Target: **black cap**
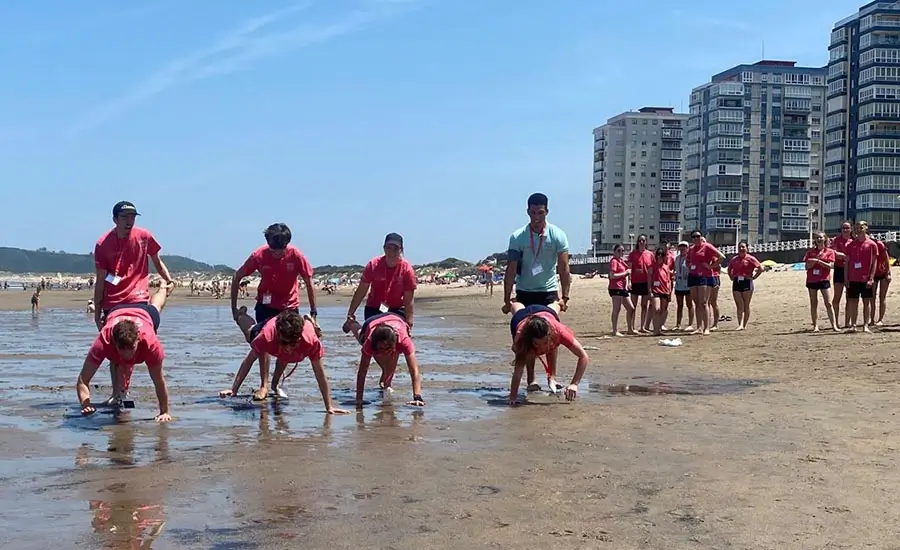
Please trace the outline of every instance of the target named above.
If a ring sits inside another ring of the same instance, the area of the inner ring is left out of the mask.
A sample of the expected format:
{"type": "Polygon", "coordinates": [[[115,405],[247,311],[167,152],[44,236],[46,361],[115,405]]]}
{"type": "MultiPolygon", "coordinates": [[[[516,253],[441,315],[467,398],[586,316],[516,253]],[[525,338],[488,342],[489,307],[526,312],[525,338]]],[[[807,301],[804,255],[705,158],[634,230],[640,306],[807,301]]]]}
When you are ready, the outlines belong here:
{"type": "Polygon", "coordinates": [[[113,210],[113,218],[117,217],[121,214],[127,214],[131,213],[135,215],[140,215],[137,210],[134,204],[128,201],[120,201],[114,205],[113,210]]]}
{"type": "Polygon", "coordinates": [[[401,235],[397,233],[390,233],[385,236],[384,246],[391,245],[395,245],[402,249],[403,249],[403,239],[401,235]]]}

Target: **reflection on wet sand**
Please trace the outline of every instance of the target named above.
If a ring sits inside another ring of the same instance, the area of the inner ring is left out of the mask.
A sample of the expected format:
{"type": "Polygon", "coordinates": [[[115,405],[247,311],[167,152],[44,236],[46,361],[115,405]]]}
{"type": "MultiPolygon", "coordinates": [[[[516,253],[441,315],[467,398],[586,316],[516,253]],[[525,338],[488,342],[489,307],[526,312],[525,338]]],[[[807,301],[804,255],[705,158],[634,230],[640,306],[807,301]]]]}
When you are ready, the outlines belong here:
{"type": "Polygon", "coordinates": [[[160,536],[166,523],[164,510],[161,504],[147,504],[126,498],[121,500],[114,498],[110,500],[90,500],[89,504],[93,517],[91,522],[92,530],[105,548],[119,548],[148,549],[152,547],[152,543],[160,536]]]}

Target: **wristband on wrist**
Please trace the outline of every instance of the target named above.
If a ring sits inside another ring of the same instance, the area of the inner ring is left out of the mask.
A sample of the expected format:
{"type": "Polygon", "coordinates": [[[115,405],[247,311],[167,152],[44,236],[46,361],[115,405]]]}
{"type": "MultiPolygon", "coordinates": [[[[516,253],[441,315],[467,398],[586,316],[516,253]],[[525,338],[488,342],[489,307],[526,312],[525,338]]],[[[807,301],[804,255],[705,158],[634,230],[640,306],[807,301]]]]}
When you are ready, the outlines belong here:
{"type": "Polygon", "coordinates": [[[317,316],[317,309],[315,308],[310,308],[310,315],[313,316],[317,316]]]}

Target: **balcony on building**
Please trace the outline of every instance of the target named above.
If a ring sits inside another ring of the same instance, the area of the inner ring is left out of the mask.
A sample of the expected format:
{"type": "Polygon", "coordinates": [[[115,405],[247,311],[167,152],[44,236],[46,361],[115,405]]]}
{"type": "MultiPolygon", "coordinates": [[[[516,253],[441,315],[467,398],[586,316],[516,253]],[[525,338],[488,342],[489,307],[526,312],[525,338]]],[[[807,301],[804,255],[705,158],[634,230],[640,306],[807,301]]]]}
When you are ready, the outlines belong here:
{"type": "Polygon", "coordinates": [[[660,201],[677,202],[681,200],[680,191],[669,191],[661,190],[660,195],[660,201]]]}
{"type": "Polygon", "coordinates": [[[742,180],[741,176],[713,176],[708,178],[707,183],[707,190],[740,190],[742,187],[742,180]]]}
{"type": "Polygon", "coordinates": [[[900,122],[880,121],[878,122],[870,122],[859,124],[858,129],[858,139],[871,137],[894,138],[900,137],[900,122]]]}
{"type": "Polygon", "coordinates": [[[900,14],[888,14],[883,13],[876,14],[862,18],[860,25],[860,32],[870,29],[871,34],[884,35],[895,35],[900,34],[900,14]]]}
{"type": "Polygon", "coordinates": [[[592,224],[592,232],[597,233],[601,231],[602,229],[602,223],[596,222],[592,224]]]}
{"type": "Polygon", "coordinates": [[[784,116],[782,119],[782,124],[785,132],[790,129],[808,128],[810,124],[807,116],[801,115],[793,115],[791,116],[784,116]]]}
{"type": "Polygon", "coordinates": [[[659,204],[659,212],[672,212],[677,213],[681,211],[681,203],[676,201],[671,201],[661,200],[659,204]]]}
{"type": "Polygon", "coordinates": [[[596,193],[602,190],[602,179],[599,181],[594,181],[592,190],[596,193]]]}
{"type": "Polygon", "coordinates": [[[812,103],[810,99],[799,99],[793,98],[791,99],[785,99],[782,103],[782,111],[785,115],[792,114],[808,114],[812,112],[812,103]]]}
{"type": "Polygon", "coordinates": [[[780,228],[782,232],[788,232],[807,233],[809,230],[809,219],[805,213],[803,218],[788,218],[782,217],[780,224],[780,228]]]}
{"type": "Polygon", "coordinates": [[[807,193],[793,192],[783,192],[781,195],[781,204],[786,205],[792,205],[809,206],[809,196],[807,193]]]}
{"type": "Polygon", "coordinates": [[[830,41],[830,46],[835,46],[841,44],[847,43],[848,39],[848,35],[846,27],[842,27],[832,31],[830,41]]]}
{"type": "Polygon", "coordinates": [[[660,191],[681,191],[682,185],[681,180],[673,181],[662,180],[660,183],[660,191]]]}
{"type": "Polygon", "coordinates": [[[678,222],[661,222],[658,227],[661,234],[673,235],[674,234],[679,234],[680,232],[679,228],[680,226],[678,222]]]}
{"type": "Polygon", "coordinates": [[[603,171],[604,167],[604,162],[602,161],[597,161],[599,162],[594,162],[594,172],[603,171]]]}

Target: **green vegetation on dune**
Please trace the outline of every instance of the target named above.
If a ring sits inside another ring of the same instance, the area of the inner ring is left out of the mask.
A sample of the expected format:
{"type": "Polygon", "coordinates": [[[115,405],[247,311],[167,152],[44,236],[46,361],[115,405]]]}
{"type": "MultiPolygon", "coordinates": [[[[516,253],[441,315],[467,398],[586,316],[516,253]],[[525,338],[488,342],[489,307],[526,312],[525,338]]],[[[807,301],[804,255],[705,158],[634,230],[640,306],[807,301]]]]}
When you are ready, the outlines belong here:
{"type": "MultiPolygon", "coordinates": [[[[93,254],[75,254],[62,251],[51,251],[44,248],[32,251],[16,248],[0,247],[0,271],[19,274],[30,273],[49,273],[90,274],[95,272],[93,254]]],[[[161,255],[171,273],[197,272],[234,274],[234,269],[225,265],[212,265],[181,256],[173,255],[161,255]]],[[[151,262],[150,268],[152,272],[156,272],[151,262]]]]}
{"type": "MultiPolygon", "coordinates": [[[[469,262],[455,258],[447,258],[441,261],[415,265],[413,266],[415,270],[434,271],[471,270],[476,266],[485,263],[489,260],[499,260],[498,255],[493,255],[477,263],[469,262]]],[[[329,265],[314,267],[315,274],[324,276],[335,275],[335,276],[348,273],[359,273],[364,269],[364,265],[352,264],[339,266],[329,265]]],[[[502,253],[503,262],[506,258],[506,254],[502,253]]]]}

